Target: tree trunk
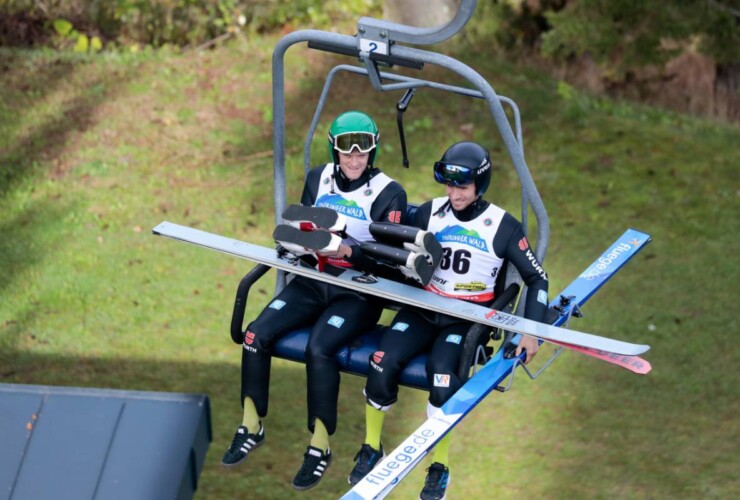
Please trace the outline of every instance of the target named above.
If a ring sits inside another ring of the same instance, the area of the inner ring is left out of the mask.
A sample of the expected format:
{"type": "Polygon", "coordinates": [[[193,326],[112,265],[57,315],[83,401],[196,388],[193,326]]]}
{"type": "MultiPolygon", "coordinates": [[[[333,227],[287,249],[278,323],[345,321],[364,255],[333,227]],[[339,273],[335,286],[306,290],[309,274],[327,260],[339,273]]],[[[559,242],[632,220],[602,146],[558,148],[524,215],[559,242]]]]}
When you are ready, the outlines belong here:
{"type": "Polygon", "coordinates": [[[716,99],[715,106],[715,112],[717,116],[729,122],[740,123],[740,63],[733,63],[735,64],[717,65],[717,78],[715,84],[716,99]]]}
{"type": "Polygon", "coordinates": [[[383,17],[390,21],[416,27],[431,27],[443,24],[451,20],[457,10],[458,4],[457,0],[384,0],[383,17]]]}

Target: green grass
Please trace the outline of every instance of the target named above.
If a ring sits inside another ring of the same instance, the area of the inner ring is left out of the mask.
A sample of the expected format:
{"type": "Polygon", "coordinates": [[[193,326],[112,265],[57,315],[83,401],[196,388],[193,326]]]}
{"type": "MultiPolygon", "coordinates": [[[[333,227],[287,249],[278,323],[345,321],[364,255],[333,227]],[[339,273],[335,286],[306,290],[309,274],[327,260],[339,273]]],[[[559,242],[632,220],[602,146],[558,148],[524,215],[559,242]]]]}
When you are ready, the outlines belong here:
{"type": "MultiPolygon", "coordinates": [[[[150,229],[163,219],[266,245],[273,225],[271,139],[271,52],[275,37],[237,42],[214,51],[180,55],[164,52],[86,56],[0,50],[0,382],[208,393],[212,403],[214,437],[198,489],[200,498],[234,498],[247,492],[263,498],[298,498],[289,485],[307,443],[304,366],[282,361],[274,362],[267,444],[243,467],[228,470],[218,465],[242,412],[238,402],[240,348],[231,342],[228,329],[236,284],[251,264],[215,253],[151,236],[150,229]]],[[[738,327],[732,304],[738,293],[738,176],[740,129],[560,89],[557,82],[533,69],[474,54],[463,44],[453,46],[457,56],[488,78],[500,94],[516,99],[523,114],[527,160],[548,209],[553,233],[546,263],[553,293],[568,283],[629,225],[652,234],[655,241],[591,301],[575,328],[651,345],[652,373],[644,378],[576,354],[566,353],[534,383],[520,374],[512,392],[492,395],[459,426],[452,446],[453,498],[490,498],[730,498],[739,496],[737,357],[732,343],[738,327]]],[[[486,143],[499,166],[487,198],[518,214],[518,184],[483,104],[421,90],[405,116],[411,169],[402,169],[395,123],[395,95],[377,94],[358,76],[339,75],[312,148],[315,164],[326,159],[324,132],[332,116],[349,107],[371,111],[382,129],[381,167],[404,184],[413,202],[443,193],[429,176],[429,166],[449,143],[469,137],[486,143]]],[[[342,59],[295,48],[288,52],[287,109],[289,199],[300,197],[303,141],[327,70],[342,59]]],[[[345,375],[341,391],[339,429],[332,442],[336,460],[313,496],[334,499],[346,490],[346,477],[363,434],[363,379],[345,375]]],[[[425,418],[425,393],[406,389],[386,420],[385,446],[394,446],[425,418]]],[[[250,294],[249,319],[272,297],[272,275],[250,294]]],[[[417,495],[425,473],[421,466],[398,488],[398,499],[417,495]]],[[[428,67],[427,78],[454,83],[444,72],[428,67]]]]}

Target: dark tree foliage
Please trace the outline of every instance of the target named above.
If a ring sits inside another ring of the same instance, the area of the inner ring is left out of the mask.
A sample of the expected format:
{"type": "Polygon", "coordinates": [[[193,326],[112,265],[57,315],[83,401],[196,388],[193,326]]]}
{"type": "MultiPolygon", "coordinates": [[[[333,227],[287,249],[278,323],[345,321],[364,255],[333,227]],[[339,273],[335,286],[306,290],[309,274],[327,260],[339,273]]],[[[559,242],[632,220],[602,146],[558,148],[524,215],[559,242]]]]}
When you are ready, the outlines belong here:
{"type": "Polygon", "coordinates": [[[377,15],[380,11],[380,0],[0,0],[0,45],[26,46],[55,44],[54,22],[61,20],[71,23],[76,33],[99,37],[109,45],[130,45],[137,44],[158,47],[165,45],[185,46],[199,44],[226,34],[241,31],[260,33],[283,28],[289,25],[312,27],[327,27],[338,21],[358,18],[362,15],[377,15]]]}
{"type": "Polygon", "coordinates": [[[588,53],[603,66],[613,70],[617,79],[631,69],[653,64],[662,64],[686,49],[690,48],[710,56],[721,66],[731,66],[740,62],[740,10],[733,8],[728,0],[667,0],[659,2],[646,2],[642,0],[580,0],[570,2],[560,11],[550,10],[544,14],[552,28],[542,34],[542,49],[545,54],[556,57],[564,57],[588,53]]]}

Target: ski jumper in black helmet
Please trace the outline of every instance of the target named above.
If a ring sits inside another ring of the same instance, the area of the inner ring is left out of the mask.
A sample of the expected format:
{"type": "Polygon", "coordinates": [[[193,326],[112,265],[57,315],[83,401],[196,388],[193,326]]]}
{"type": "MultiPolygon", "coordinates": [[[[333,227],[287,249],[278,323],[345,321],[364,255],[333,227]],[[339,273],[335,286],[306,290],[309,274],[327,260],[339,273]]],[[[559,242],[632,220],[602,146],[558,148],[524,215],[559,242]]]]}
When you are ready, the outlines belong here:
{"type": "MultiPolygon", "coordinates": [[[[524,317],[537,321],[544,319],[548,304],[548,282],[547,275],[534,254],[520,222],[503,209],[482,199],[491,182],[491,159],[487,150],[474,142],[462,142],[452,145],[434,165],[435,181],[449,186],[460,187],[475,184],[476,198],[461,210],[455,210],[446,195],[421,204],[410,223],[419,228],[432,232],[442,247],[442,257],[426,289],[437,294],[470,302],[489,303],[504,283],[503,276],[508,262],[515,267],[528,287],[524,317]]],[[[380,438],[383,419],[375,415],[386,410],[398,400],[400,374],[411,359],[423,352],[428,352],[426,371],[429,388],[428,414],[435,412],[463,385],[457,370],[471,323],[442,314],[402,306],[389,326],[383,329],[378,349],[371,357],[364,393],[367,399],[366,420],[368,427],[365,445],[380,453],[380,438]]],[[[446,469],[448,461],[447,451],[448,435],[434,447],[432,462],[446,469]]]]}
{"type": "Polygon", "coordinates": [[[477,143],[467,141],[457,143],[447,149],[440,160],[434,164],[434,175],[437,182],[454,186],[462,186],[475,182],[476,194],[479,198],[485,193],[490,183],[492,166],[489,152],[477,143]]]}

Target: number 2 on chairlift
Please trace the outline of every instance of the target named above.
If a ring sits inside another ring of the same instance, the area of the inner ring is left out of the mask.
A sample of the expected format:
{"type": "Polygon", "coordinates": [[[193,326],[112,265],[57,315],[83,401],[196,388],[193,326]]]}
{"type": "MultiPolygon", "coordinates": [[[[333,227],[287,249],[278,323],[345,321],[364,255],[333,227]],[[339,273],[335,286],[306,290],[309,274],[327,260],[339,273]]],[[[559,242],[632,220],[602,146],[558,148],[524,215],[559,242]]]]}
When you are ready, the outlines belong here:
{"type": "Polygon", "coordinates": [[[372,53],[377,53],[387,55],[388,53],[388,45],[385,43],[364,38],[360,40],[360,50],[365,52],[372,53]]]}

